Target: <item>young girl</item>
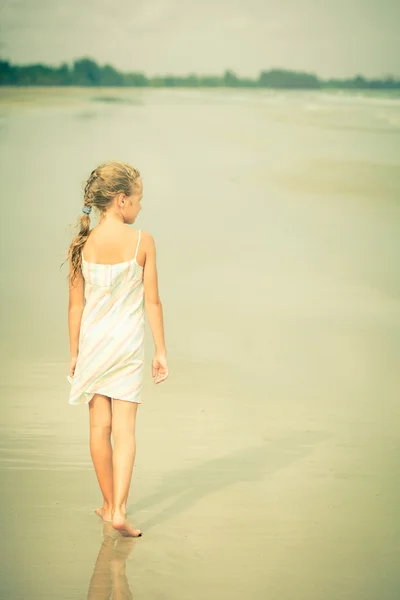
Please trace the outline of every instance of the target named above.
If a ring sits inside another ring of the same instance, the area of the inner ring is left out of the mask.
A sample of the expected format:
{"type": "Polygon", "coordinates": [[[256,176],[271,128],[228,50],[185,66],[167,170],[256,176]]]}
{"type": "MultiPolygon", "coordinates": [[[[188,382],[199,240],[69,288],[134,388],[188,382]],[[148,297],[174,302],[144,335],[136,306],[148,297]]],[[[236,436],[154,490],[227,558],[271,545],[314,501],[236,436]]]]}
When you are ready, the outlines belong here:
{"type": "Polygon", "coordinates": [[[135,430],[137,407],[142,401],[141,395],[144,364],[144,346],[145,310],[150,324],[155,346],[155,355],[152,362],[153,383],[159,384],[168,377],[162,306],[159,295],[154,238],[148,233],[130,228],[140,211],[143,188],[140,173],[127,163],[111,162],[100,166],[92,172],[85,186],[83,213],[80,219],[80,230],[69,247],[69,307],[68,316],[71,360],[68,380],[71,385],[69,403],[75,405],[84,403],[89,405],[90,437],[90,452],[104,501],[102,506],[95,511],[103,520],[109,522],[124,535],[136,537],[143,534],[126,520],[126,506],[136,451],[135,430]],[[100,212],[99,224],[90,230],[90,213],[93,207],[100,212]],[[111,444],[111,431],[114,439],[114,449],[111,444]]]}

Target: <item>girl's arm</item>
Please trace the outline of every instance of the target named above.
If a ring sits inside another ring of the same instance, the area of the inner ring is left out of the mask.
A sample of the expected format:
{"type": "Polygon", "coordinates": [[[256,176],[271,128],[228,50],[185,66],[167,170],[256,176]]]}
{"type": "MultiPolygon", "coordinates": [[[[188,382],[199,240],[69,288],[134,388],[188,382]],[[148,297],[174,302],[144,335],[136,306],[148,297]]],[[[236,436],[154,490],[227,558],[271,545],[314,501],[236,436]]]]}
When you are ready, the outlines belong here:
{"type": "MultiPolygon", "coordinates": [[[[84,309],[84,280],[81,271],[79,271],[73,285],[69,284],[69,297],[68,318],[70,349],[70,359],[78,357],[79,347],[79,337],[82,314],[84,309]]],[[[70,277],[72,272],[72,266],[70,260],[70,277]]]]}
{"type": "Polygon", "coordinates": [[[161,300],[159,296],[158,283],[158,279],[156,263],[156,251],[154,239],[149,233],[145,233],[146,240],[145,243],[145,250],[146,252],[144,270],[144,291],[145,309],[154,340],[156,354],[166,354],[166,348],[164,334],[163,313],[161,300]]]}

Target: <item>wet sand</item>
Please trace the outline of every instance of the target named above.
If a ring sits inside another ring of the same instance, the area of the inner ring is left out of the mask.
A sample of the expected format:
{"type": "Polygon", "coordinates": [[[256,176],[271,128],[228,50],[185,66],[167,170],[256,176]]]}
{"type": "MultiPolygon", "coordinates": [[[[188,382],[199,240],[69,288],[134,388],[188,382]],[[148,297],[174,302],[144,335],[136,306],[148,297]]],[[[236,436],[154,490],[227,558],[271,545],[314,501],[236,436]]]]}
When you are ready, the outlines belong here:
{"type": "Polygon", "coordinates": [[[66,91],[65,101],[36,99],[30,113],[15,90],[17,110],[1,105],[1,197],[10,198],[18,181],[18,202],[8,203],[2,225],[2,334],[1,357],[2,409],[0,448],[1,521],[2,531],[0,597],[38,599],[132,597],[139,598],[322,599],[393,600],[398,597],[400,534],[397,515],[400,498],[399,449],[399,223],[400,107],[390,98],[350,98],[313,94],[273,94],[146,91],[132,94],[131,104],[91,102],[88,91],[66,91]],[[156,387],[150,379],[151,335],[146,333],[147,370],[143,402],[137,414],[137,453],[127,513],[144,535],[135,541],[119,537],[93,513],[101,500],[88,449],[88,408],[68,406],[68,363],[66,269],[58,270],[81,203],[77,187],[95,163],[107,157],[140,162],[146,188],[139,227],[152,232],[159,247],[160,290],[165,307],[166,337],[170,360],[170,380],[156,387]]]}

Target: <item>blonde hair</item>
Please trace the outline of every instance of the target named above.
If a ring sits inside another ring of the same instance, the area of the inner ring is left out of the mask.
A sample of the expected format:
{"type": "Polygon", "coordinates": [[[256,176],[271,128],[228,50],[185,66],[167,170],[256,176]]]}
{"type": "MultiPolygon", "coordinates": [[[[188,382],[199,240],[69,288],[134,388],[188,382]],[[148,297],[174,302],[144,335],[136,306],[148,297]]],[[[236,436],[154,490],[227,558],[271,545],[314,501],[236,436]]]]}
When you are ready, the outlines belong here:
{"type": "MultiPolygon", "coordinates": [[[[140,177],[140,172],[128,163],[114,161],[102,164],[92,171],[84,187],[84,206],[97,208],[101,215],[104,214],[115,196],[119,193],[123,193],[129,196],[133,193],[133,189],[140,177]]],[[[77,225],[81,227],[78,233],[72,241],[68,251],[68,259],[71,261],[72,269],[69,275],[71,286],[74,282],[77,275],[81,268],[81,257],[82,249],[90,233],[90,215],[82,212],[77,225]]]]}

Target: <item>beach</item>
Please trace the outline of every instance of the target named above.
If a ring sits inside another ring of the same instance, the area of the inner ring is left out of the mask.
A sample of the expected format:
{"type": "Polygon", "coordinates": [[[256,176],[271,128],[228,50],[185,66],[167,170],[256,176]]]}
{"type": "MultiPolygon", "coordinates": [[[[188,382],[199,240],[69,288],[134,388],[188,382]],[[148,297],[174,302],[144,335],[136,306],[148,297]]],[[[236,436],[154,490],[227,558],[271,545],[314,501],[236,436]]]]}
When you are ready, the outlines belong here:
{"type": "Polygon", "coordinates": [[[0,101],[2,302],[0,467],[2,544],[0,598],[59,599],[124,597],[160,599],[343,600],[395,600],[399,589],[398,557],[400,552],[399,385],[400,282],[398,264],[400,248],[400,98],[391,93],[299,92],[260,90],[65,89],[5,88],[0,101]],[[82,184],[96,165],[113,159],[129,161],[141,171],[144,185],[143,210],[133,227],[151,232],[155,239],[170,375],[166,382],[155,386],[151,380],[152,338],[146,324],[146,365],[143,398],[137,417],[137,450],[127,514],[144,535],[135,541],[119,537],[93,511],[102,501],[90,457],[88,407],[68,405],[68,291],[66,253],[82,206],[82,184]]]}

